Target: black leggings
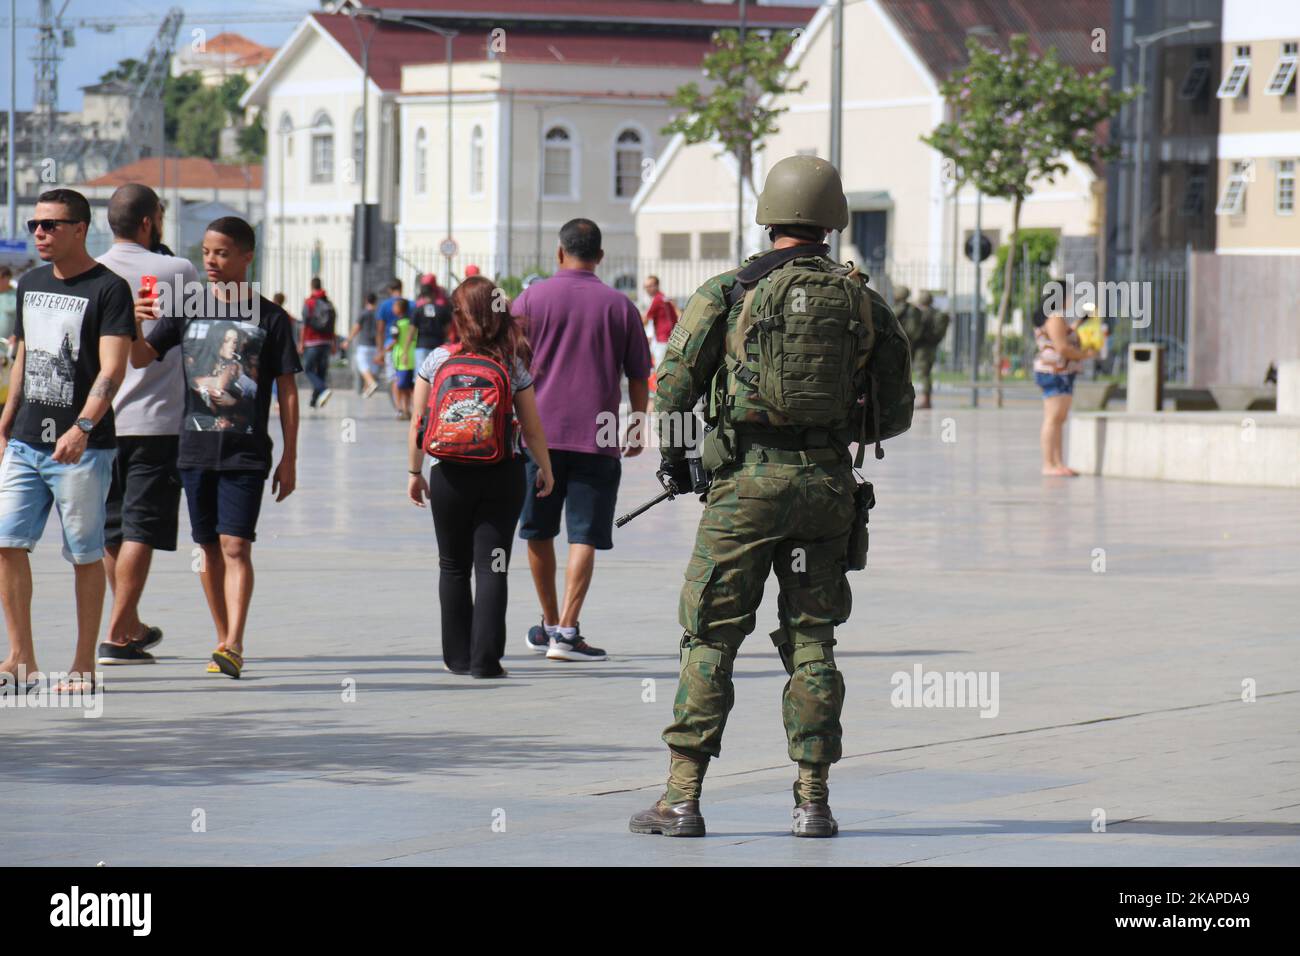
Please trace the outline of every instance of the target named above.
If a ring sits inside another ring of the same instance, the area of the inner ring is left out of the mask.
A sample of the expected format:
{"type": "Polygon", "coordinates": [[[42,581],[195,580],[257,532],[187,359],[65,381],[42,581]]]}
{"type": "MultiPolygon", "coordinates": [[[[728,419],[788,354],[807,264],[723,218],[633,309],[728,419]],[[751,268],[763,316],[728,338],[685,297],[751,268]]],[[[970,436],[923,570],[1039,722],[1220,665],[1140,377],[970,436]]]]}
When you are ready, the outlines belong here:
{"type": "Polygon", "coordinates": [[[524,497],[524,463],[520,457],[496,465],[478,466],[443,463],[433,466],[429,479],[430,503],[439,551],[442,646],[444,662],[452,671],[468,671],[477,676],[499,675],[506,642],[507,571],[513,538],[524,497]],[[471,568],[475,576],[476,596],[471,596],[471,568]]]}

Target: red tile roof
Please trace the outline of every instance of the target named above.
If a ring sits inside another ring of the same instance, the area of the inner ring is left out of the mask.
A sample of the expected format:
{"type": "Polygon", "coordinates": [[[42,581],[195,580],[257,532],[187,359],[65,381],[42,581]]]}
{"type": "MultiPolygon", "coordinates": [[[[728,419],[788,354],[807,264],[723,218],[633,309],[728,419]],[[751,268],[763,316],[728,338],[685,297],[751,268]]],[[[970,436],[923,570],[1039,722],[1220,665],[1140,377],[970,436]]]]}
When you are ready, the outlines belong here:
{"type": "Polygon", "coordinates": [[[209,55],[235,57],[240,66],[258,65],[269,61],[275,55],[275,48],[262,45],[239,34],[228,32],[223,32],[207,40],[203,52],[209,55]]]}
{"type": "MultiPolygon", "coordinates": [[[[965,41],[968,29],[979,26],[989,27],[995,35],[986,39],[1004,46],[1013,33],[1028,34],[1031,49],[1040,53],[1055,46],[1061,61],[1087,74],[1108,65],[1109,55],[1092,51],[1092,31],[1098,28],[1110,31],[1112,0],[880,0],[882,6],[898,26],[907,41],[923,60],[935,78],[942,81],[967,60],[965,41]]],[[[1110,38],[1110,43],[1118,43],[1118,38],[1110,38]]]]}
{"type": "MultiPolygon", "coordinates": [[[[372,0],[366,5],[396,13],[429,17],[483,20],[532,19],[549,23],[588,20],[602,24],[627,23],[644,24],[688,24],[698,26],[736,24],[739,18],[738,3],[705,3],[698,0],[532,0],[476,0],[472,7],[463,0],[372,0]]],[[[801,26],[807,24],[815,12],[816,7],[775,5],[763,6],[751,2],[747,6],[747,22],[752,25],[770,25],[801,26]]]]}
{"type": "MultiPolygon", "coordinates": [[[[697,68],[712,44],[709,35],[606,33],[530,30],[515,26],[506,33],[504,59],[520,62],[540,62],[697,68]]],[[[445,41],[441,37],[423,29],[386,24],[375,26],[362,22],[355,26],[349,17],[343,15],[313,14],[314,19],[359,63],[362,55],[357,28],[365,38],[373,28],[376,32],[370,46],[370,74],[378,86],[385,91],[400,91],[402,65],[444,63],[445,41]]],[[[453,41],[453,60],[462,62],[488,59],[488,31],[463,31],[453,41]]],[[[657,0],[655,6],[673,5],[657,0]]]]}
{"type": "MultiPolygon", "coordinates": [[[[197,189],[261,189],[263,167],[259,164],[246,165],[219,163],[208,159],[191,157],[178,158],[170,157],[165,161],[165,187],[170,188],[197,189]]],[[[145,158],[110,171],[104,175],[82,184],[86,186],[117,186],[132,182],[141,183],[159,189],[159,159],[145,158]]]]}

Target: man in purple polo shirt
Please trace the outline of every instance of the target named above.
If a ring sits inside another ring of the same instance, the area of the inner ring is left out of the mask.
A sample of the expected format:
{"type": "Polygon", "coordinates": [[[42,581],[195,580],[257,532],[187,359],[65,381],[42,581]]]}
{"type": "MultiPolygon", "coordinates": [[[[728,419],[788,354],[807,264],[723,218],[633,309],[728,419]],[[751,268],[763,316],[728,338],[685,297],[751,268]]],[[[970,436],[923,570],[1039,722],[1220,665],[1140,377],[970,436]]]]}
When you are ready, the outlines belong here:
{"type": "Polygon", "coordinates": [[[520,536],[528,542],[529,564],[542,609],[542,621],[526,635],[529,649],[560,661],[605,661],[605,652],[584,642],[577,621],[592,578],[595,552],[612,548],[612,529],[621,469],[620,456],[633,457],[641,452],[641,436],[624,435],[621,449],[598,439],[617,418],[623,377],[627,376],[631,427],[644,418],[648,403],[651,359],[639,312],[629,297],[605,285],[593,272],[603,258],[600,228],[590,220],[578,217],[561,228],[556,275],[533,284],[514,300],[511,313],[524,320],[532,348],[536,401],[550,453],[555,485],[550,496],[536,497],[536,465],[528,459],[528,491],[521,518],[520,536]],[[557,603],[555,541],[563,509],[569,546],[563,605],[557,603]]]}

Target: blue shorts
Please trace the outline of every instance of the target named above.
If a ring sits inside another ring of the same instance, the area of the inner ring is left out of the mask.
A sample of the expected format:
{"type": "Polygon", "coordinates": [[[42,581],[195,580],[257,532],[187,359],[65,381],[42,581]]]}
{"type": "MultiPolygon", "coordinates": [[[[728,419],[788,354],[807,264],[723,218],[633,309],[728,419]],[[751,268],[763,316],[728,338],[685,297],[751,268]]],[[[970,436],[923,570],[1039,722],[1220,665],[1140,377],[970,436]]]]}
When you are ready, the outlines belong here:
{"type": "Polygon", "coordinates": [[[93,564],[104,556],[106,501],[111,483],[116,449],[87,448],[77,464],[65,464],[54,461],[52,456],[56,446],[51,443],[28,444],[18,440],[10,440],[0,463],[0,547],[33,551],[44,530],[52,504],[57,508],[63,528],[63,557],[75,565],[93,564]]]}
{"type": "Polygon", "coordinates": [[[537,466],[530,456],[526,463],[527,492],[521,516],[520,537],[524,539],[551,539],[558,535],[562,510],[564,515],[567,537],[570,544],[587,544],[601,551],[613,548],[612,533],[618,488],[621,476],[621,459],[609,455],[552,449],[549,454],[555,483],[551,494],[541,498],[536,497],[537,466]]]}
{"type": "Polygon", "coordinates": [[[415,371],[411,369],[405,370],[396,370],[394,380],[399,390],[410,390],[414,388],[415,371]]]}
{"type": "Polygon", "coordinates": [[[1060,395],[1072,395],[1076,373],[1064,374],[1056,374],[1041,372],[1035,372],[1035,381],[1042,390],[1044,397],[1052,397],[1060,395]]]}
{"type": "Polygon", "coordinates": [[[261,504],[267,479],[263,472],[256,470],[216,471],[197,469],[181,469],[180,474],[186,495],[193,541],[200,545],[216,543],[222,534],[254,542],[261,504]]]}

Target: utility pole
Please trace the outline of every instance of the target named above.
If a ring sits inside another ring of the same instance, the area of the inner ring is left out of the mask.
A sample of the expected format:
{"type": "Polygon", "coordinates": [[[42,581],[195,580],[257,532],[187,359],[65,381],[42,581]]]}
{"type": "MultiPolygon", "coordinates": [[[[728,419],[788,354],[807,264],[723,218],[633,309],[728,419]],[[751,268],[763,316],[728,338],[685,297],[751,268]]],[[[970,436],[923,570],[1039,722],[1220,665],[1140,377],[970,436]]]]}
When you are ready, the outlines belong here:
{"type": "Polygon", "coordinates": [[[977,186],[976,198],[975,229],[973,240],[974,282],[973,314],[974,322],[974,338],[972,356],[972,407],[978,408],[979,402],[979,365],[985,333],[981,291],[981,264],[983,240],[982,229],[982,193],[977,186]]]}
{"type": "MultiPolygon", "coordinates": [[[[446,125],[446,181],[447,225],[446,236],[449,243],[454,241],[453,226],[453,46],[453,39],[457,34],[452,31],[444,31],[442,35],[445,41],[446,57],[446,110],[447,114],[446,125]]],[[[448,252],[445,256],[446,263],[445,276],[445,289],[452,289],[452,255],[448,252]]]]}
{"type": "MultiPolygon", "coordinates": [[[[741,157],[737,155],[737,205],[736,258],[738,264],[742,263],[744,258],[744,243],[743,239],[744,223],[744,190],[745,174],[744,165],[741,157]]],[[[739,45],[743,55],[746,36],[747,22],[747,5],[746,0],[739,0],[739,45]]],[[[752,161],[752,150],[750,154],[752,161]]]]}
{"type": "MultiPolygon", "coordinates": [[[[844,0],[835,0],[833,14],[831,73],[830,130],[829,162],[843,175],[841,163],[842,153],[843,45],[843,28],[844,0]]],[[[841,233],[833,230],[830,239],[830,257],[838,261],[840,253],[841,233]]]]}
{"type": "Polygon", "coordinates": [[[17,43],[16,0],[10,0],[10,83],[10,98],[7,122],[7,165],[6,180],[8,204],[8,219],[7,238],[17,238],[17,205],[15,159],[15,136],[17,43]]]}

